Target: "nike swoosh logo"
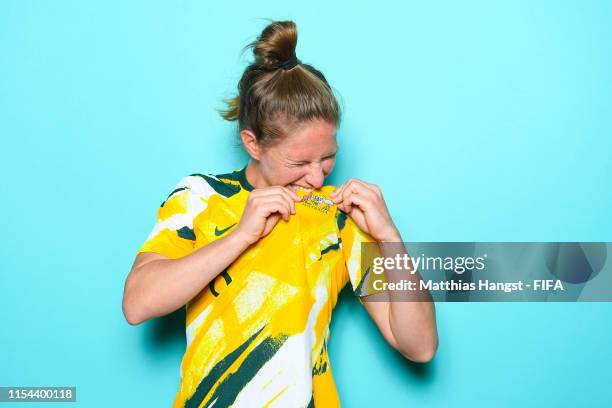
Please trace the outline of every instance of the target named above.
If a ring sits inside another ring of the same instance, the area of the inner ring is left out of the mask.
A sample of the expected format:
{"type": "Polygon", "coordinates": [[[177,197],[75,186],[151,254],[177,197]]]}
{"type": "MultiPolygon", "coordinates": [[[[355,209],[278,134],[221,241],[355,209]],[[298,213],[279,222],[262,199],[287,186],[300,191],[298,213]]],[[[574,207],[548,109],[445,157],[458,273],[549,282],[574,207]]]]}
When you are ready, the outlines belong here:
{"type": "Polygon", "coordinates": [[[215,236],[219,236],[223,234],[229,230],[231,228],[237,224],[235,223],[226,228],[221,230],[218,229],[218,226],[215,226],[215,232],[214,230],[215,236]]]}

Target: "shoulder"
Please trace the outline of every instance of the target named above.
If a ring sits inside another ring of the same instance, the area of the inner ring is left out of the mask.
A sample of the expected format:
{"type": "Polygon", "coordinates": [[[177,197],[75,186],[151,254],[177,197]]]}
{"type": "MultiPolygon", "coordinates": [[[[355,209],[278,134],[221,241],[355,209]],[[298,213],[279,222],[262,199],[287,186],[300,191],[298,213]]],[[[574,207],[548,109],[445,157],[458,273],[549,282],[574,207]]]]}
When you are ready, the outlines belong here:
{"type": "Polygon", "coordinates": [[[220,174],[206,173],[194,173],[184,177],[176,184],[171,192],[166,199],[166,201],[178,195],[195,197],[203,199],[207,199],[214,195],[218,195],[224,198],[229,198],[240,192],[242,188],[241,186],[240,169],[233,172],[220,174]]]}
{"type": "Polygon", "coordinates": [[[164,219],[175,213],[186,213],[188,210],[192,212],[199,213],[205,209],[210,198],[214,196],[218,196],[223,200],[233,196],[240,191],[240,187],[236,185],[230,180],[223,177],[225,175],[217,175],[210,173],[194,173],[183,177],[175,184],[171,191],[160,205],[160,209],[163,213],[164,219]]]}
{"type": "Polygon", "coordinates": [[[181,178],[167,197],[166,200],[167,201],[177,196],[192,195],[205,195],[210,192],[211,188],[209,184],[206,179],[209,175],[207,174],[191,174],[182,178],[181,178]]]}

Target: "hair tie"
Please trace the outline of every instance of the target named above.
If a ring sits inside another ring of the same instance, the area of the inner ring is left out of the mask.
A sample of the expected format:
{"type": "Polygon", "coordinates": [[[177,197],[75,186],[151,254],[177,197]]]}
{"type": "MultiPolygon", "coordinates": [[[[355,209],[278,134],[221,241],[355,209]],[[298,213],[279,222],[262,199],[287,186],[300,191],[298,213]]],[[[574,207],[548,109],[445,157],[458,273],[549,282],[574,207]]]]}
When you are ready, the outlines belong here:
{"type": "Polygon", "coordinates": [[[284,70],[289,70],[296,66],[298,64],[298,60],[295,53],[293,53],[291,57],[287,60],[283,62],[279,65],[279,68],[281,68],[284,70]]]}

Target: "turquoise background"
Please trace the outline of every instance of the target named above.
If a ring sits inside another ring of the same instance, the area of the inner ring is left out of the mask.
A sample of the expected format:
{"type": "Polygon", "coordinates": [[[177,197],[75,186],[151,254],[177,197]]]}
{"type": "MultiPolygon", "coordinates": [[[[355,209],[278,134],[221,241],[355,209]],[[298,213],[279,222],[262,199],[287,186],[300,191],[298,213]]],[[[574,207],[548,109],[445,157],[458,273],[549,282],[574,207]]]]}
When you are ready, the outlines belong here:
{"type": "MultiPolygon", "coordinates": [[[[405,241],[612,241],[611,139],[612,135],[612,4],[605,1],[568,1],[294,2],[114,1],[5,1],[0,2],[0,111],[2,202],[0,386],[77,386],[78,403],[69,407],[170,406],[177,389],[184,342],[181,312],[134,327],[127,324],[121,311],[123,285],[136,251],[153,227],[157,208],[181,177],[196,172],[223,172],[243,166],[245,157],[235,143],[234,123],[224,122],[214,110],[231,94],[251,55],[238,53],[267,23],[261,18],[292,19],[299,25],[298,57],[322,70],[341,96],[346,111],[339,134],[340,154],[332,183],[356,177],[379,184],[405,241]]],[[[542,304],[437,304],[440,345],[434,361],[426,365],[410,364],[388,347],[359,303],[345,290],[334,317],[330,347],[333,369],[344,407],[605,406],[612,404],[611,303],[542,304]]]]}

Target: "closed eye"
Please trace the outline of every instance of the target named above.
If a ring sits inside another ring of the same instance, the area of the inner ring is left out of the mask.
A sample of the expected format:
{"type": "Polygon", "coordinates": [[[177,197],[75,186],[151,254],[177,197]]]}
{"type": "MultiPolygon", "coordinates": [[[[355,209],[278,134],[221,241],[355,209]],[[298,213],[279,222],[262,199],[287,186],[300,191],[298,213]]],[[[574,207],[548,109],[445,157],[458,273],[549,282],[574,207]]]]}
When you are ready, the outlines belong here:
{"type": "MultiPolygon", "coordinates": [[[[311,163],[308,161],[296,161],[290,163],[291,166],[295,166],[296,167],[309,165],[311,163]]],[[[321,161],[330,160],[335,158],[336,154],[336,153],[329,155],[322,158],[321,161]]]]}
{"type": "Polygon", "coordinates": [[[290,164],[292,165],[290,166],[296,166],[296,167],[308,165],[310,163],[308,162],[295,162],[290,164]]]}

